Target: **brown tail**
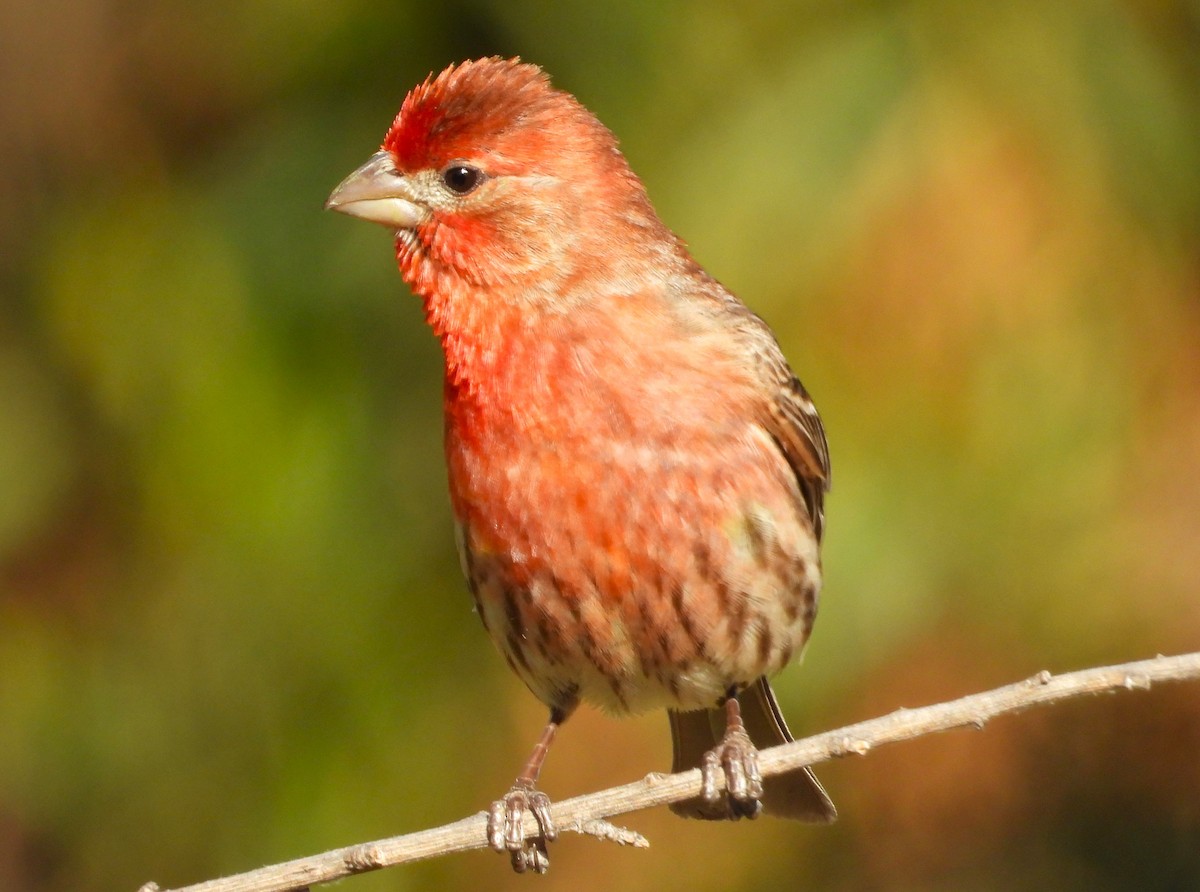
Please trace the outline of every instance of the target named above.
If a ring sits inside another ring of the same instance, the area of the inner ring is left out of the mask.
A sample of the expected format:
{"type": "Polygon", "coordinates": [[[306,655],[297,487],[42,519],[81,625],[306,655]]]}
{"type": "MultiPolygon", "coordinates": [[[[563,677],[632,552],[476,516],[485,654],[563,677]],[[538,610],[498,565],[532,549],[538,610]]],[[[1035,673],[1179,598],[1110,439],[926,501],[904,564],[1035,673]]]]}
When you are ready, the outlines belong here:
{"type": "MultiPolygon", "coordinates": [[[[836,808],[810,769],[806,768],[764,779],[763,807],[767,814],[816,823],[830,823],[836,819],[836,808]]],[[[723,735],[724,708],[687,712],[669,711],[674,747],[673,772],[699,767],[704,754],[715,747],[723,735]]],[[[774,695],[765,677],[761,677],[738,696],[742,718],[754,744],[762,750],[792,740],[774,695]]],[[[688,800],[670,805],[672,812],[685,817],[713,819],[711,812],[706,812],[699,800],[688,800]]]]}

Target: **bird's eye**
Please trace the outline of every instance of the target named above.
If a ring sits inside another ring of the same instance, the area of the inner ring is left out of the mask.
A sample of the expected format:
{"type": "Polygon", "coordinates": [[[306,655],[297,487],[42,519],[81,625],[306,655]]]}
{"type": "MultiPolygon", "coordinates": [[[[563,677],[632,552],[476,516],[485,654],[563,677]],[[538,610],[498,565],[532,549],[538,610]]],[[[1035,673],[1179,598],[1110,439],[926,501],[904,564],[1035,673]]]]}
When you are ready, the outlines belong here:
{"type": "Polygon", "coordinates": [[[460,163],[455,163],[447,167],[441,174],[443,183],[453,192],[459,195],[466,195],[478,187],[485,177],[482,171],[474,167],[460,163]]]}

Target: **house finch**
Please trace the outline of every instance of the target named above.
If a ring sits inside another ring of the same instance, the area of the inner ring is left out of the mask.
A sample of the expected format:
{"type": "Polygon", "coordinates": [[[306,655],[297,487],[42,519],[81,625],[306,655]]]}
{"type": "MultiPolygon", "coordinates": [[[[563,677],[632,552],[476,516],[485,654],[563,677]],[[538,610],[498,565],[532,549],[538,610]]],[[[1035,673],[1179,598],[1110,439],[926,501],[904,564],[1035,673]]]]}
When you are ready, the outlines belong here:
{"type": "Polygon", "coordinates": [[[400,272],[422,302],[444,354],[445,450],[462,564],[482,622],[513,670],[550,711],[549,723],[512,788],[489,812],[489,845],[510,853],[514,869],[547,869],[546,843],[555,837],[547,798],[534,785],[557,729],[584,699],[616,714],[666,707],[674,737],[674,770],[702,767],[702,795],[672,807],[679,814],[706,819],[754,817],[761,811],[811,821],[833,821],[835,808],[809,770],[762,780],[754,748],[791,740],[767,680],[803,649],[814,621],[820,584],[819,546],[829,471],[826,439],[817,412],[765,323],[698,265],[681,240],[660,221],[611,132],[571,95],[553,88],[539,67],[491,57],[452,66],[409,92],[379,151],[335,189],[326,207],[394,229],[400,272]],[[527,840],[522,828],[525,811],[533,812],[540,832],[527,840]]]}

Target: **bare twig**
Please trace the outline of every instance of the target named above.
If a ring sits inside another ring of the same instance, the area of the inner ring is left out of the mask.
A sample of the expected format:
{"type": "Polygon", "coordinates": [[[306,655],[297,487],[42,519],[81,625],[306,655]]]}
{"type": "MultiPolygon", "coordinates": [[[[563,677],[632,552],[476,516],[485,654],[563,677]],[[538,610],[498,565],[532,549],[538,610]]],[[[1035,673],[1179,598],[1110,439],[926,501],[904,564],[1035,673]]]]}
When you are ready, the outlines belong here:
{"type": "MultiPolygon", "coordinates": [[[[759,766],[764,777],[848,755],[864,755],[877,746],[962,727],[980,728],[997,716],[1088,694],[1149,689],[1154,682],[1200,680],[1199,652],[1090,669],[1054,676],[1044,671],[1022,682],[928,707],[899,710],[891,714],[762,751],[759,766]]],[[[486,816],[482,812],[445,826],[352,846],[170,891],[162,889],[148,882],[138,892],[302,892],[310,886],[368,871],[452,853],[483,848],[486,844],[486,816]]],[[[639,847],[649,845],[639,834],[610,824],[606,818],[694,797],[700,793],[701,777],[698,769],[672,775],[650,774],[640,781],[554,803],[551,814],[559,828],[639,847]]],[[[532,836],[538,832],[533,817],[526,816],[526,832],[532,836]]]]}

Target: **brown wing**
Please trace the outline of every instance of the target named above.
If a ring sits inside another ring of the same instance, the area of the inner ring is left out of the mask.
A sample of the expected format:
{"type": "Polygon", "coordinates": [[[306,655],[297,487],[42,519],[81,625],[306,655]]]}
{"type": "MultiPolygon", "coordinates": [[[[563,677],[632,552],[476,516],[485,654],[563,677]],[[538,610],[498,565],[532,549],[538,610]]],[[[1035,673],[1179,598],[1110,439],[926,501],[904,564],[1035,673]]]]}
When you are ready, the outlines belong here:
{"type": "Polygon", "coordinates": [[[824,496],[830,485],[830,467],[827,442],[823,426],[814,404],[800,382],[784,364],[787,380],[777,387],[775,398],[770,408],[768,430],[780,447],[796,475],[799,486],[813,523],[813,527],[818,540],[822,538],[824,521],[823,508],[824,496]]]}
{"type": "Polygon", "coordinates": [[[822,422],[811,398],[788,364],[774,335],[765,322],[730,295],[726,307],[738,316],[738,326],[754,359],[767,401],[767,413],[762,422],[783,453],[796,476],[802,497],[809,512],[817,539],[822,537],[824,520],[823,510],[824,496],[829,489],[831,476],[828,446],[822,422]]]}

